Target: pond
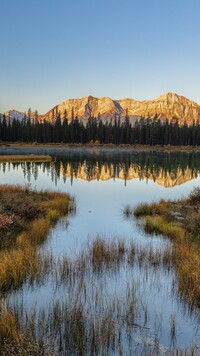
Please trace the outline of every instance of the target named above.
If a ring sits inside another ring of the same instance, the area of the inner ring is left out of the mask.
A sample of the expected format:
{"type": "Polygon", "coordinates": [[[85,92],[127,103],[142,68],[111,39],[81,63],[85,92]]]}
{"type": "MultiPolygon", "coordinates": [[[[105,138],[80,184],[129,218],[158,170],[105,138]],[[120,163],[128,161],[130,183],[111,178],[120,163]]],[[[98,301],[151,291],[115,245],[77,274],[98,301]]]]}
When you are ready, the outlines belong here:
{"type": "MultiPolygon", "coordinates": [[[[74,308],[74,300],[78,297],[85,315],[91,315],[97,324],[105,315],[105,310],[110,316],[110,325],[114,330],[113,342],[106,346],[107,354],[168,354],[176,350],[183,350],[189,353],[194,348],[200,353],[200,329],[199,310],[191,309],[179,294],[176,279],[176,273],[172,266],[165,266],[162,262],[155,267],[149,256],[160,256],[171,249],[171,242],[160,235],[146,235],[142,228],[142,224],[133,217],[127,218],[123,212],[126,206],[133,208],[142,202],[158,201],[162,199],[177,199],[188,195],[194,187],[200,186],[200,154],[170,153],[108,152],[84,152],[71,150],[53,155],[51,162],[0,163],[0,176],[1,184],[30,184],[33,189],[54,190],[68,193],[76,199],[76,213],[59,221],[49,234],[48,238],[41,248],[42,253],[50,256],[60,267],[65,259],[69,259],[71,264],[80,265],[79,273],[73,272],[73,282],[68,279],[61,280],[54,270],[40,282],[30,286],[27,282],[19,291],[10,294],[7,298],[7,302],[20,308],[35,310],[37,314],[44,313],[57,303],[69,309],[74,308]],[[98,243],[106,245],[113,256],[103,268],[97,269],[91,256],[98,243]],[[114,256],[118,250],[121,242],[125,249],[116,262],[114,256]],[[130,250],[134,247],[134,261],[131,262],[130,250]]],[[[63,355],[68,349],[64,340],[64,332],[61,333],[63,355]]],[[[104,354],[103,348],[98,354],[104,354]]]]}

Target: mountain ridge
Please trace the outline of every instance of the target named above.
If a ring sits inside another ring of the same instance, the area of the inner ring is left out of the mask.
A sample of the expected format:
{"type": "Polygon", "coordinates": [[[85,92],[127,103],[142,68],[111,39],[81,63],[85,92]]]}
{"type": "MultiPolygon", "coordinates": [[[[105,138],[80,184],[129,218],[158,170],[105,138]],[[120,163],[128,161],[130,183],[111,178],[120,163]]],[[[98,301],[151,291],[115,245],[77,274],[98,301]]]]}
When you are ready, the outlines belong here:
{"type": "Polygon", "coordinates": [[[200,105],[193,101],[183,96],[173,93],[168,92],[161,95],[157,98],[152,100],[147,100],[141,101],[130,98],[126,98],[117,100],[114,100],[108,97],[102,97],[98,98],[91,95],[85,96],[83,98],[73,99],[68,99],[57,105],[45,114],[39,117],[43,120],[51,121],[55,119],[59,113],[62,120],[66,115],[69,120],[73,117],[77,117],[82,120],[86,120],[91,116],[100,117],[103,121],[119,117],[123,120],[128,113],[131,123],[142,117],[147,118],[158,118],[172,120],[176,117],[181,125],[186,121],[189,125],[194,121],[200,120],[200,105]]]}
{"type": "MultiPolygon", "coordinates": [[[[45,115],[39,115],[39,120],[54,121],[59,113],[62,120],[66,116],[70,121],[74,116],[84,121],[93,116],[99,118],[104,122],[111,119],[119,118],[123,121],[128,114],[131,124],[142,117],[156,119],[154,118],[159,118],[163,120],[167,119],[170,121],[176,118],[181,125],[185,122],[190,124],[199,120],[200,122],[200,105],[197,103],[183,96],[176,94],[178,93],[167,92],[154,99],[141,101],[130,98],[119,99],[115,100],[105,96],[100,98],[90,95],[79,98],[72,98],[65,100],[51,109],[45,115]]],[[[11,119],[15,117],[21,119],[25,114],[15,110],[10,110],[5,113],[7,117],[11,119]]],[[[34,117],[32,113],[31,118],[34,117]]]]}

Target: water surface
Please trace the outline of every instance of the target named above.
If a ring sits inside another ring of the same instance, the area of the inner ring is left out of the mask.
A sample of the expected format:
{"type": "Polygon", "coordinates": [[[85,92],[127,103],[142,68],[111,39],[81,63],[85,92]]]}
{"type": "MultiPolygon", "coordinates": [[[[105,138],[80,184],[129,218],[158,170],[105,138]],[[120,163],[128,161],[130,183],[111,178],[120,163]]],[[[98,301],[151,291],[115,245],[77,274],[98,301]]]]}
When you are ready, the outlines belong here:
{"type": "MultiPolygon", "coordinates": [[[[31,184],[32,188],[39,190],[44,189],[66,192],[75,197],[77,208],[76,215],[62,219],[50,233],[46,242],[42,248],[45,253],[51,252],[54,257],[68,256],[74,258],[90,244],[98,236],[108,239],[119,238],[124,240],[128,246],[131,242],[142,248],[151,248],[159,251],[170,246],[170,241],[160,236],[149,236],[144,233],[139,223],[133,218],[127,220],[124,216],[123,209],[128,205],[133,207],[142,202],[150,202],[162,199],[177,199],[188,195],[192,189],[200,185],[200,154],[169,154],[161,153],[157,154],[133,153],[101,154],[69,153],[64,156],[53,156],[52,162],[36,163],[0,163],[0,176],[1,184],[31,184]]],[[[151,267],[141,267],[137,265],[133,268],[124,264],[120,266],[118,271],[110,275],[105,275],[102,281],[97,278],[92,281],[98,287],[103,283],[103,297],[112,300],[113,295],[123,299],[127,291],[127,283],[134,287],[138,311],[137,320],[140,324],[144,324],[144,315],[148,315],[146,322],[149,329],[145,333],[140,329],[134,334],[134,348],[140,347],[144,340],[149,341],[159,338],[160,350],[166,351],[178,348],[187,348],[194,344],[199,345],[200,334],[198,310],[191,311],[184,301],[180,301],[178,290],[174,287],[175,271],[169,271],[162,267],[156,270],[151,267]],[[171,326],[172,317],[176,322],[176,334],[172,341],[171,326]]],[[[29,308],[34,304],[38,308],[44,307],[56,300],[60,301],[70,297],[70,291],[64,285],[57,289],[50,277],[43,285],[32,288],[26,284],[21,290],[10,297],[11,303],[23,304],[29,308]]],[[[86,277],[85,282],[90,290],[91,279],[86,277]]],[[[142,347],[139,352],[145,353],[142,347]]],[[[126,338],[124,343],[128,344],[126,338]]]]}

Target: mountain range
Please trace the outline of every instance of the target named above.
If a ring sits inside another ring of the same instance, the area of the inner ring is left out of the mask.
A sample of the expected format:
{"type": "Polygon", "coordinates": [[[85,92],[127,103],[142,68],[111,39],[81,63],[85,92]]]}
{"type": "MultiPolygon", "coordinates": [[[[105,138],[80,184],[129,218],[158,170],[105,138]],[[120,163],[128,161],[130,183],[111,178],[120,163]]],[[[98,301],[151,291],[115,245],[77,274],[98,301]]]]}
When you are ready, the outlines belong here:
{"type": "MultiPolygon", "coordinates": [[[[122,120],[128,115],[132,123],[141,117],[154,119],[155,118],[167,119],[170,121],[174,119],[178,119],[179,123],[182,124],[186,122],[191,125],[194,121],[200,120],[200,105],[195,102],[175,93],[167,93],[153,100],[140,101],[129,98],[118,100],[114,100],[108,97],[97,98],[90,95],[79,99],[69,99],[57,105],[51,109],[44,115],[39,115],[39,120],[44,121],[42,120],[53,121],[59,113],[62,120],[66,116],[70,121],[73,116],[84,121],[93,116],[101,118],[103,121],[121,117],[122,120]]],[[[23,117],[24,113],[17,112],[15,109],[4,114],[11,119],[16,116],[19,120],[23,117]]]]}

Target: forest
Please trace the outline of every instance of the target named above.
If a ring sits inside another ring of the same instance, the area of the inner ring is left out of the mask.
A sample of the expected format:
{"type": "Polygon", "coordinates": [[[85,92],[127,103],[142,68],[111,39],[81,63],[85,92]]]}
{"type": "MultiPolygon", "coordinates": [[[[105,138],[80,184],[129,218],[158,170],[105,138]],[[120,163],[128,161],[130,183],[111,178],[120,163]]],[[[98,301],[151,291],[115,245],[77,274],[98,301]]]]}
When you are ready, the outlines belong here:
{"type": "Polygon", "coordinates": [[[132,125],[127,115],[123,121],[117,118],[104,122],[99,118],[91,117],[85,122],[73,117],[70,121],[67,118],[61,119],[59,114],[53,122],[45,121],[41,122],[37,119],[34,120],[27,116],[20,120],[15,119],[9,120],[4,115],[0,122],[0,141],[9,142],[42,143],[58,143],[83,144],[87,143],[106,144],[129,144],[133,145],[137,144],[146,145],[171,145],[180,146],[185,145],[196,146],[200,145],[200,122],[194,122],[191,126],[186,123],[179,125],[178,120],[174,119],[172,121],[156,119],[151,119],[141,118],[132,125]]]}

